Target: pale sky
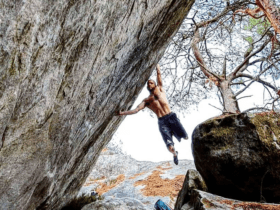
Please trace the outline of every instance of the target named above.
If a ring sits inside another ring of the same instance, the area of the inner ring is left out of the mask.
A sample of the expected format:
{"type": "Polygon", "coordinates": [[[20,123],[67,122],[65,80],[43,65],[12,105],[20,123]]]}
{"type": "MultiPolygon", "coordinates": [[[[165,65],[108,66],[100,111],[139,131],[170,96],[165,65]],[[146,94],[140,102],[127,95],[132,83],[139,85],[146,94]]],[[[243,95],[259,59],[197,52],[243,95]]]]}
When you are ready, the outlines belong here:
{"type": "MultiPolygon", "coordinates": [[[[123,149],[127,154],[132,156],[134,159],[142,161],[153,161],[155,162],[160,161],[173,160],[173,156],[167,149],[159,131],[158,126],[158,120],[156,116],[151,117],[149,113],[144,111],[141,111],[133,115],[127,115],[125,119],[118,129],[114,138],[123,140],[123,149]]],[[[191,148],[191,138],[194,128],[200,123],[210,118],[221,114],[221,111],[209,105],[209,103],[217,107],[222,108],[218,101],[219,100],[208,99],[210,100],[204,100],[199,103],[198,111],[194,111],[190,114],[185,114],[185,118],[177,113],[176,113],[186,131],[187,131],[189,138],[188,140],[181,139],[180,144],[174,136],[173,140],[175,144],[175,148],[179,153],[179,159],[188,159],[193,160],[191,148]]],[[[242,111],[254,107],[254,103],[260,106],[263,102],[263,93],[262,86],[256,83],[251,85],[249,89],[241,94],[238,98],[243,96],[254,95],[253,97],[241,99],[239,102],[239,106],[242,111]]],[[[143,89],[133,106],[132,109],[134,109],[141,103],[144,98],[148,97],[149,93],[145,87],[143,89]]]]}
{"type": "MultiPolygon", "coordinates": [[[[146,161],[158,161],[173,160],[173,156],[167,149],[159,131],[158,126],[158,121],[156,116],[154,113],[154,117],[151,117],[149,112],[141,111],[134,115],[128,115],[118,129],[113,139],[121,139],[123,143],[123,150],[137,160],[146,161]]],[[[179,153],[179,159],[188,159],[192,160],[193,158],[191,149],[192,133],[195,127],[200,123],[212,117],[222,114],[219,110],[209,105],[209,103],[222,109],[218,99],[204,100],[199,103],[197,111],[193,111],[189,114],[185,114],[185,118],[178,113],[176,113],[182,124],[189,136],[189,140],[182,139],[180,144],[174,136],[173,140],[175,144],[175,148],[179,153]]],[[[245,96],[254,95],[251,97],[239,100],[239,107],[241,111],[258,106],[263,106],[263,86],[256,82],[255,81],[248,89],[238,96],[238,98],[245,96]]],[[[148,97],[149,93],[145,86],[131,109],[134,109],[141,103],[144,98],[148,97]]],[[[214,46],[222,51],[224,46],[214,46]]],[[[163,81],[163,84],[167,84],[167,81],[163,81]]],[[[253,70],[254,67],[249,67],[253,70]]],[[[154,73],[154,79],[156,80],[154,73]]],[[[179,74],[180,71],[176,72],[179,74]]]]}

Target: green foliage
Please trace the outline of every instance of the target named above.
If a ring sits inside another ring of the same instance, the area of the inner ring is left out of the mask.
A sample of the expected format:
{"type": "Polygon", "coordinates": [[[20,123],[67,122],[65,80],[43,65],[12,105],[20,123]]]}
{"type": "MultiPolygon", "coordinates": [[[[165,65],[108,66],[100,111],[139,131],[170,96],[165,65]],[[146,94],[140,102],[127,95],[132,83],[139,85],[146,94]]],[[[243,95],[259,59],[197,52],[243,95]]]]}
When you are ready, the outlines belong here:
{"type": "Polygon", "coordinates": [[[250,35],[249,37],[243,38],[250,43],[251,44],[252,44],[254,40],[253,39],[250,35]]]}
{"type": "Polygon", "coordinates": [[[248,30],[250,31],[254,28],[256,28],[256,32],[260,35],[263,35],[265,31],[269,26],[270,28],[270,23],[267,19],[263,20],[263,18],[258,19],[252,18],[249,19],[249,24],[246,26],[244,26],[244,30],[248,30]]]}

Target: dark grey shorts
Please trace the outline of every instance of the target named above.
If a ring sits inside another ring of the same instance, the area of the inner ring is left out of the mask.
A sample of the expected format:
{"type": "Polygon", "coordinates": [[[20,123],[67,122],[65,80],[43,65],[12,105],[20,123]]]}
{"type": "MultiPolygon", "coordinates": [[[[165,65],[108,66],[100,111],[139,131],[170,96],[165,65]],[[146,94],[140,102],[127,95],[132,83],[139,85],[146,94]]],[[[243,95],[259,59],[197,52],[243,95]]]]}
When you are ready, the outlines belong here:
{"type": "Polygon", "coordinates": [[[159,129],[165,143],[168,148],[170,145],[174,145],[174,143],[172,139],[172,135],[174,135],[180,143],[181,139],[187,137],[187,134],[180,121],[177,117],[175,113],[172,112],[169,114],[159,118],[158,121],[159,129]]]}

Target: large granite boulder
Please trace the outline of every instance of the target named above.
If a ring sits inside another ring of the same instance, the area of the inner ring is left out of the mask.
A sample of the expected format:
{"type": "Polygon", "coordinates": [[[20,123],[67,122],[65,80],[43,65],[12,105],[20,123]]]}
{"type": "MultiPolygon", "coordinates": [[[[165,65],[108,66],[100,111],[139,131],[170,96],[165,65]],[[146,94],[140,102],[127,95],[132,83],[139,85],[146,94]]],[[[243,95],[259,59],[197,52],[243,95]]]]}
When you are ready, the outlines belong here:
{"type": "Polygon", "coordinates": [[[101,0],[58,0],[50,1],[28,0],[2,0],[0,4],[0,142],[0,209],[39,209],[59,209],[70,201],[77,193],[88,176],[102,149],[108,142],[124,118],[113,116],[116,110],[130,108],[149,77],[152,70],[163,54],[170,39],[176,32],[195,0],[127,0],[123,1],[101,0]]]}
{"type": "Polygon", "coordinates": [[[280,139],[280,117],[279,113],[261,113],[250,116],[246,114],[238,114],[234,115],[217,117],[206,121],[197,126],[194,131],[192,137],[193,141],[192,146],[195,164],[197,169],[205,181],[209,191],[214,194],[230,198],[242,200],[253,201],[280,202],[280,152],[278,143],[280,139]]]}

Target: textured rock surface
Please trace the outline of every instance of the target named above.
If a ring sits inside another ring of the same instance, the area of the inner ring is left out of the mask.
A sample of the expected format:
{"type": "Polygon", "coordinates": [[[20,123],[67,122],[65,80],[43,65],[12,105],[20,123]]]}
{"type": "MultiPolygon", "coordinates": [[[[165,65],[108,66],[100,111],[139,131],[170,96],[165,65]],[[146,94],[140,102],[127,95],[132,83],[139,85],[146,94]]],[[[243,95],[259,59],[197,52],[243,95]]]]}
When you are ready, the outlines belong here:
{"type": "MultiPolygon", "coordinates": [[[[207,187],[203,179],[197,170],[189,169],[187,172],[182,188],[179,193],[176,201],[174,210],[181,210],[182,206],[187,203],[189,202],[193,190],[196,189],[204,191],[207,191],[207,187]]],[[[186,208],[186,207],[187,206],[183,207],[186,208]]]]}
{"type": "Polygon", "coordinates": [[[145,207],[141,202],[135,199],[131,198],[117,198],[113,199],[109,198],[101,201],[97,201],[86,206],[81,209],[84,210],[150,210],[150,209],[145,207]]]}
{"type": "Polygon", "coordinates": [[[160,1],[148,0],[128,0],[122,1],[100,0],[58,0],[54,1],[24,0],[13,1],[2,0],[0,4],[0,163],[0,205],[2,209],[59,209],[75,196],[89,174],[102,148],[108,142],[123,118],[113,116],[115,111],[121,109],[129,109],[151,73],[152,69],[161,57],[170,38],[176,32],[182,20],[189,10],[194,0],[164,0],[160,1]]]}
{"type": "MultiPolygon", "coordinates": [[[[172,161],[158,162],[138,161],[126,155],[119,153],[115,153],[110,150],[102,152],[91,174],[84,185],[79,192],[79,196],[89,194],[94,190],[95,190],[104,196],[105,200],[110,200],[116,198],[122,199],[127,197],[136,199],[144,205],[148,210],[152,209],[157,200],[160,199],[166,203],[173,207],[177,196],[183,184],[185,174],[188,169],[194,169],[195,167],[193,161],[189,160],[179,160],[179,166],[175,165],[172,161]]],[[[170,155],[168,151],[166,155],[170,155]]]]}
{"type": "Polygon", "coordinates": [[[188,203],[183,206],[181,210],[211,210],[215,209],[224,210],[232,210],[230,209],[239,210],[250,209],[269,210],[276,210],[280,209],[280,205],[274,204],[264,203],[248,202],[244,202],[237,200],[229,199],[199,190],[193,190],[191,196],[190,200],[188,203]]]}
{"type": "Polygon", "coordinates": [[[275,146],[279,144],[280,136],[280,120],[279,113],[262,113],[249,117],[245,114],[234,115],[214,118],[204,122],[196,127],[193,133],[193,138],[192,146],[195,163],[197,169],[205,181],[208,188],[209,192],[226,197],[241,200],[253,201],[280,202],[280,150],[275,146]]]}

